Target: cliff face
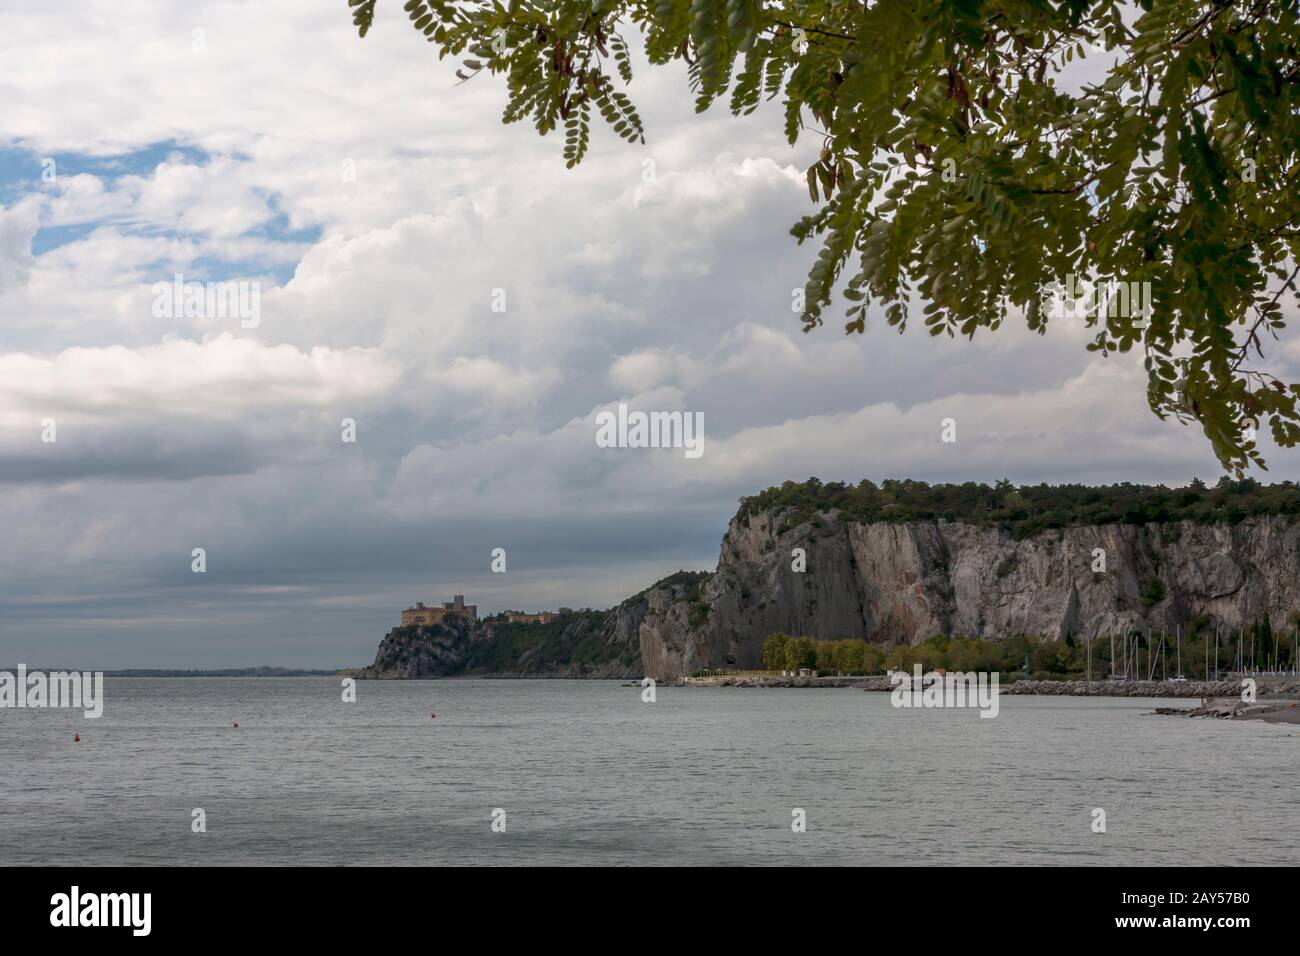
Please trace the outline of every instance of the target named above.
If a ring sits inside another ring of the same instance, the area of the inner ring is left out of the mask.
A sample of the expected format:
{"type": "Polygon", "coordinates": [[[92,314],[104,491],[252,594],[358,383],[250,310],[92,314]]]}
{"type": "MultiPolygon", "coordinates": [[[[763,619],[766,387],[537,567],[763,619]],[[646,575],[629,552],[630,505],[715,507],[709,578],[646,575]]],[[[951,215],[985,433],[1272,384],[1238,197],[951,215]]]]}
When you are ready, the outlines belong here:
{"type": "Polygon", "coordinates": [[[1129,628],[1169,631],[1202,613],[1233,630],[1268,616],[1273,629],[1288,629],[1291,613],[1300,609],[1300,524],[1281,517],[1249,518],[1238,524],[1168,524],[1077,526],[1016,540],[1000,529],[960,523],[841,521],[835,512],[824,512],[796,527],[784,527],[786,512],[779,510],[736,516],[723,540],[717,571],[684,595],[680,586],[651,588],[644,596],[648,609],[639,627],[643,672],[659,679],[678,678],[704,666],[759,666],[762,640],[773,631],[814,637],[919,642],[935,634],[993,639],[1022,634],[1093,637],[1122,633],[1129,628]],[[795,548],[806,552],[806,571],[793,571],[795,548]],[[1097,548],[1105,558],[1105,571],[1093,571],[1097,548]]]}
{"type": "Polygon", "coordinates": [[[1200,615],[1233,631],[1268,617],[1274,630],[1288,630],[1292,613],[1300,609],[1300,523],[1283,517],[1253,517],[1234,524],[1176,523],[1081,525],[1016,539],[1001,529],[957,522],[873,522],[842,520],[836,511],[823,511],[801,524],[792,524],[791,511],[779,509],[738,514],[727,528],[715,573],[679,572],[606,612],[572,612],[547,625],[472,623],[453,618],[439,626],[394,628],[381,642],[374,663],[357,676],[376,677],[509,676],[677,679],[703,667],[759,667],[762,643],[770,633],[917,643],[937,634],[996,639],[1022,634],[1095,638],[1122,634],[1129,629],[1170,632],[1200,615]],[[804,571],[793,570],[797,547],[805,552],[804,571]],[[1093,570],[1101,553],[1105,570],[1093,570]]]}

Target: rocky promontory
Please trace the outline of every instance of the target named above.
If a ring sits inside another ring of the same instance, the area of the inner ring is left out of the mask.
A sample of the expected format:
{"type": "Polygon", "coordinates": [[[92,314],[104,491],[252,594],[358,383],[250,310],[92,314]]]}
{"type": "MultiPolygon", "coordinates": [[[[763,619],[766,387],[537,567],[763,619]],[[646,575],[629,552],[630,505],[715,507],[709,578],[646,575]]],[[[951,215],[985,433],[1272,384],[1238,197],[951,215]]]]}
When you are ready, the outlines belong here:
{"type": "Polygon", "coordinates": [[[402,626],[391,629],[381,641],[372,664],[351,673],[357,678],[392,679],[463,677],[525,678],[639,678],[641,671],[635,616],[611,612],[578,611],[562,614],[547,624],[514,624],[496,621],[472,621],[460,616],[447,616],[442,623],[425,626],[402,626]]]}
{"type": "MultiPolygon", "coordinates": [[[[1126,635],[1225,630],[1231,635],[1265,621],[1272,634],[1291,635],[1300,607],[1300,489],[1289,483],[1264,487],[1250,481],[1173,489],[1138,486],[930,486],[917,482],[825,486],[813,479],[745,498],[724,534],[715,571],[679,571],[607,611],[573,612],[545,625],[463,621],[390,630],[363,677],[491,676],[640,677],[672,682],[709,669],[760,670],[763,642],[771,633],[869,641],[877,645],[918,644],[936,635],[998,641],[1017,636],[1090,641],[1126,635]]],[[[1195,684],[1130,681],[1087,691],[1077,682],[1038,681],[1005,693],[1111,693],[1136,696],[1214,696],[1215,690],[1195,684]]]]}

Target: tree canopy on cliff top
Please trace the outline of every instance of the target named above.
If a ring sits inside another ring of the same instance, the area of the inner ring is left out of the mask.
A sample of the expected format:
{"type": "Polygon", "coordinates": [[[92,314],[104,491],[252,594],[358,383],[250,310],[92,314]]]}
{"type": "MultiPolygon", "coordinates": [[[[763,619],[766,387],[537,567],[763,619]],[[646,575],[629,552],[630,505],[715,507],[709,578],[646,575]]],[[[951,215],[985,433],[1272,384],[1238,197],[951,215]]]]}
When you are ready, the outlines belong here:
{"type": "MultiPolygon", "coordinates": [[[[1080,281],[1149,284],[1151,310],[1145,321],[1122,296],[1082,298],[1070,312],[1096,331],[1087,348],[1105,354],[1141,349],[1149,377],[1147,400],[1156,416],[1200,424],[1226,470],[1262,464],[1254,432],[1266,422],[1279,446],[1300,442],[1300,390],[1263,367],[1265,347],[1283,327],[1282,302],[1295,297],[1299,247],[1300,41],[1296,0],[1136,0],[722,0],[407,0],[403,10],[441,56],[461,58],[460,77],[502,74],[509,93],[504,122],[531,120],[541,135],[563,127],[568,166],[584,159],[594,113],[628,142],[645,143],[642,120],[621,87],[633,81],[629,40],[639,41],[653,66],[684,60],[697,112],[726,96],[732,114],[750,114],[763,99],[782,98],[788,142],[815,136],[822,149],[806,175],[810,197],[823,207],[791,229],[796,239],[822,241],[805,288],[804,329],[819,327],[836,291],[847,302],[846,331],[864,332],[870,305],[902,332],[922,300],[921,321],[932,335],[993,331],[1014,311],[1038,332],[1068,309],[1059,288],[1080,281]],[[1106,60],[1103,80],[1073,93],[1057,87],[1054,74],[1084,55],[1106,60]]],[[[373,23],[375,0],[348,0],[362,37],[373,23]]]]}
{"type": "Polygon", "coordinates": [[[1235,523],[1253,516],[1300,515],[1300,486],[1292,482],[1264,485],[1252,479],[1235,481],[1225,476],[1212,488],[1197,480],[1177,488],[1124,483],[1102,486],[1041,484],[1016,486],[1004,479],[996,483],[929,484],[923,481],[887,479],[878,486],[867,479],[856,485],[810,478],[804,482],[790,482],[741,499],[740,517],[763,511],[785,509],[784,528],[815,520],[818,512],[837,511],[842,519],[864,521],[929,521],[941,519],[1002,527],[1018,539],[1045,530],[1079,524],[1141,524],[1183,521],[1235,523]]]}

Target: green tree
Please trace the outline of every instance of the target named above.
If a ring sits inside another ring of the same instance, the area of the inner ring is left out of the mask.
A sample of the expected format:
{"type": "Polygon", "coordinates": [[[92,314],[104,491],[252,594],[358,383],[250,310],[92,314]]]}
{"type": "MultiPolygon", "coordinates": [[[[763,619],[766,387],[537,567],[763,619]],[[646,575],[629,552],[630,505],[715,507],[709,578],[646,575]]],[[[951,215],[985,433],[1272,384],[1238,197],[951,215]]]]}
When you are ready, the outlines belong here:
{"type": "Polygon", "coordinates": [[[845,639],[834,642],[833,659],[833,667],[844,673],[860,673],[865,670],[864,661],[864,653],[867,646],[863,640],[845,639]]]}
{"type": "Polygon", "coordinates": [[[762,661],[764,669],[774,671],[786,669],[787,650],[790,640],[788,636],[781,633],[773,633],[766,638],[762,647],[762,661]]]}
{"type": "Polygon", "coordinates": [[[815,642],[816,644],[816,667],[820,670],[832,670],[836,669],[835,660],[835,642],[827,640],[819,640],[815,642]]]}
{"type": "MultiPolygon", "coordinates": [[[[578,164],[588,150],[593,111],[628,142],[645,143],[643,123],[622,87],[633,81],[628,36],[639,40],[651,65],[684,60],[697,112],[725,97],[732,114],[749,114],[765,99],[782,98],[786,139],[816,138],[820,154],[806,174],[810,198],[825,205],[791,230],[799,242],[819,237],[822,245],[805,288],[804,328],[816,328],[837,289],[847,303],[846,331],[863,333],[870,305],[901,332],[910,321],[912,296],[925,300],[921,321],[932,336],[998,329],[1013,311],[1041,334],[1048,324],[1047,291],[1080,279],[1150,284],[1152,309],[1146,318],[1093,301],[1082,313],[1094,336],[1087,348],[1104,354],[1142,350],[1148,375],[1147,402],[1156,416],[1199,423],[1224,467],[1238,472],[1259,458],[1251,429],[1267,419],[1274,441],[1291,448],[1300,440],[1300,389],[1261,367],[1264,343],[1283,329],[1282,297],[1295,294],[1300,258],[1300,190],[1295,187],[1300,138],[1300,30],[1294,0],[1135,0],[883,0],[872,4],[833,0],[407,0],[404,11],[442,57],[458,57],[462,80],[485,72],[504,76],[508,96],[504,122],[531,120],[541,135],[564,127],[566,164],[578,164]],[[1095,55],[1105,79],[1071,92],[1053,77],[1072,59],[1095,55]]],[[[373,23],[376,0],[347,0],[362,37],[373,23]]]]}
{"type": "Polygon", "coordinates": [[[787,646],[786,669],[797,671],[802,668],[814,668],[817,664],[817,653],[814,641],[808,637],[797,637],[790,640],[787,646]]]}

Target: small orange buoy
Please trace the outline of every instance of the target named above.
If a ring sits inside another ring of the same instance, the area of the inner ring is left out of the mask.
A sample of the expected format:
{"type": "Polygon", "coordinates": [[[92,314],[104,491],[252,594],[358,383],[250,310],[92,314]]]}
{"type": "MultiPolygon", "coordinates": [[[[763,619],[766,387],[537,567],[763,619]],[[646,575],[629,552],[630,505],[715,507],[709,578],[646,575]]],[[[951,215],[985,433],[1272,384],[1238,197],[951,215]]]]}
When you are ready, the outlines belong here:
{"type": "Polygon", "coordinates": [[[80,738],[79,734],[74,734],[74,742],[80,742],[80,738]]]}

